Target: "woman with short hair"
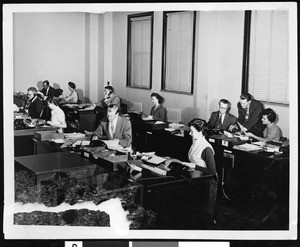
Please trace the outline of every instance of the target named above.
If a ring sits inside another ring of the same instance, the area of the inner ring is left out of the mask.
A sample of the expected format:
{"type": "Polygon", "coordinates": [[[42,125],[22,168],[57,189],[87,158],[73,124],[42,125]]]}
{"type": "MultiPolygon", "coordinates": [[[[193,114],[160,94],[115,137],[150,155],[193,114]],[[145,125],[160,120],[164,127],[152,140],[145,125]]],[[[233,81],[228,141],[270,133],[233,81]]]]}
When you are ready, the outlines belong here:
{"type": "Polygon", "coordinates": [[[68,103],[78,103],[79,99],[78,94],[76,90],[76,87],[75,83],[71,82],[68,82],[68,87],[71,93],[70,94],[70,95],[65,97],[64,100],[68,103]]]}
{"type": "Polygon", "coordinates": [[[265,142],[268,141],[279,141],[282,136],[282,133],[279,127],[275,124],[276,118],[276,114],[273,109],[269,108],[266,109],[262,111],[262,123],[267,126],[266,127],[263,132],[263,137],[260,137],[253,134],[249,132],[245,132],[245,136],[246,135],[255,139],[259,141],[265,142]]]}
{"type": "Polygon", "coordinates": [[[51,110],[51,120],[49,121],[47,121],[47,123],[53,126],[56,126],[62,128],[66,128],[67,126],[65,118],[65,114],[61,108],[57,105],[56,101],[53,100],[53,98],[47,98],[46,101],[47,105],[51,110]]]}
{"type": "Polygon", "coordinates": [[[163,99],[162,95],[161,97],[158,93],[152,93],[151,95],[151,99],[154,106],[151,108],[150,115],[147,117],[142,119],[147,120],[152,120],[163,121],[167,121],[166,113],[166,109],[162,106],[163,99]]]}

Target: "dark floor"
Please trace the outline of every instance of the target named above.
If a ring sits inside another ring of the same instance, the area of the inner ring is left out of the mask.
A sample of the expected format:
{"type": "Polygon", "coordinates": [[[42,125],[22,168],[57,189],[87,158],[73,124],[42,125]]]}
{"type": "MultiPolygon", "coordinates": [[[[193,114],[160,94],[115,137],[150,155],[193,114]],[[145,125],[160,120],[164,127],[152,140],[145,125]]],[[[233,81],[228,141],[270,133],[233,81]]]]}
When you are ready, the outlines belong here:
{"type": "Polygon", "coordinates": [[[224,198],[219,198],[217,202],[215,219],[216,221],[214,225],[213,224],[213,229],[218,230],[288,230],[289,224],[288,220],[289,218],[289,212],[287,207],[273,200],[260,200],[256,198],[250,199],[248,200],[230,201],[224,198]]]}

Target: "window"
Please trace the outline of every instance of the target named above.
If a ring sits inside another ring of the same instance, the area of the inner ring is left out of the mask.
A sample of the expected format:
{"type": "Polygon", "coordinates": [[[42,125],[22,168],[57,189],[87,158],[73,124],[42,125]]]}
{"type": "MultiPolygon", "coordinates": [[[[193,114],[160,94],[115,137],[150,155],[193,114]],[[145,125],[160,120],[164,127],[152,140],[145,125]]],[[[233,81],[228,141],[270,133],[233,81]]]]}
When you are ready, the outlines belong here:
{"type": "Polygon", "coordinates": [[[153,18],[153,12],[148,13],[138,14],[128,16],[128,34],[127,67],[127,86],[139,88],[151,89],[152,79],[152,48],[153,18]]]}
{"type": "MultiPolygon", "coordinates": [[[[245,54],[246,58],[246,65],[248,62],[248,68],[244,68],[247,70],[243,90],[245,90],[252,94],[258,100],[274,103],[289,104],[289,91],[288,68],[288,11],[282,10],[261,10],[259,11],[253,11],[246,16],[249,22],[248,29],[248,44],[247,44],[249,51],[245,54]]],[[[246,27],[245,30],[247,32],[246,27]]]]}
{"type": "Polygon", "coordinates": [[[196,12],[192,11],[186,11],[182,12],[164,12],[163,17],[164,18],[163,27],[164,32],[163,37],[163,53],[162,76],[162,90],[191,94],[193,93],[194,65],[194,49],[195,43],[194,39],[195,33],[195,18],[196,12]]]}

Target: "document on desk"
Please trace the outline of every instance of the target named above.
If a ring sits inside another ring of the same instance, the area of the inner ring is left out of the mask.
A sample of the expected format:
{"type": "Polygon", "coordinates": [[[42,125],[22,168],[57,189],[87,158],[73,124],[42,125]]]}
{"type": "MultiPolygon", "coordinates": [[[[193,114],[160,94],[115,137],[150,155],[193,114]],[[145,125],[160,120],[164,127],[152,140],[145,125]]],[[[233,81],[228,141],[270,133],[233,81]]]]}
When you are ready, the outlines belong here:
{"type": "Polygon", "coordinates": [[[74,139],[85,138],[85,134],[81,133],[77,133],[76,132],[72,133],[68,133],[64,134],[65,138],[70,139],[74,139]]]}
{"type": "Polygon", "coordinates": [[[236,145],[232,148],[239,150],[246,151],[254,151],[261,150],[262,148],[262,147],[251,144],[245,143],[245,144],[240,145],[236,145]]]}
{"type": "Polygon", "coordinates": [[[164,122],[162,121],[157,121],[153,124],[164,124],[164,122]]]}
{"type": "Polygon", "coordinates": [[[256,141],[258,142],[252,142],[252,144],[260,147],[264,147],[266,144],[267,143],[260,141],[256,141]]]}
{"type": "Polygon", "coordinates": [[[102,140],[107,146],[109,149],[116,149],[120,147],[118,143],[119,143],[119,140],[102,140]]]}
{"type": "Polygon", "coordinates": [[[154,156],[147,161],[150,163],[156,165],[158,165],[166,160],[167,159],[157,156],[154,155],[154,156]]]}

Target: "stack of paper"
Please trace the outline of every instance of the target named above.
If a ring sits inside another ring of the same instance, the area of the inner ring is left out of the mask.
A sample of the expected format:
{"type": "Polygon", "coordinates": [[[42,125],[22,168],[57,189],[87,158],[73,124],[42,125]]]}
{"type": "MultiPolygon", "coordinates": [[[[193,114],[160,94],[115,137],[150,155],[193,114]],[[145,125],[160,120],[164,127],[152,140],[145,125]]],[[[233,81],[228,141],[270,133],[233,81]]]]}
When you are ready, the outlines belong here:
{"type": "Polygon", "coordinates": [[[150,166],[152,165],[142,164],[142,168],[144,168],[151,171],[152,172],[159,175],[166,175],[167,173],[167,171],[158,167],[150,166]]]}
{"type": "Polygon", "coordinates": [[[120,148],[119,143],[118,145],[119,141],[120,140],[102,140],[107,146],[109,149],[115,149],[120,148]]]}
{"type": "Polygon", "coordinates": [[[239,150],[248,151],[252,151],[261,150],[262,148],[258,146],[252,144],[244,143],[246,144],[238,145],[237,145],[232,148],[239,150]]]}
{"type": "Polygon", "coordinates": [[[154,165],[158,165],[166,160],[167,159],[158,156],[154,156],[147,161],[147,162],[154,165]]]}
{"type": "Polygon", "coordinates": [[[75,133],[68,133],[64,134],[65,136],[65,138],[70,139],[74,139],[85,138],[85,134],[79,133],[73,132],[75,133]]]}

